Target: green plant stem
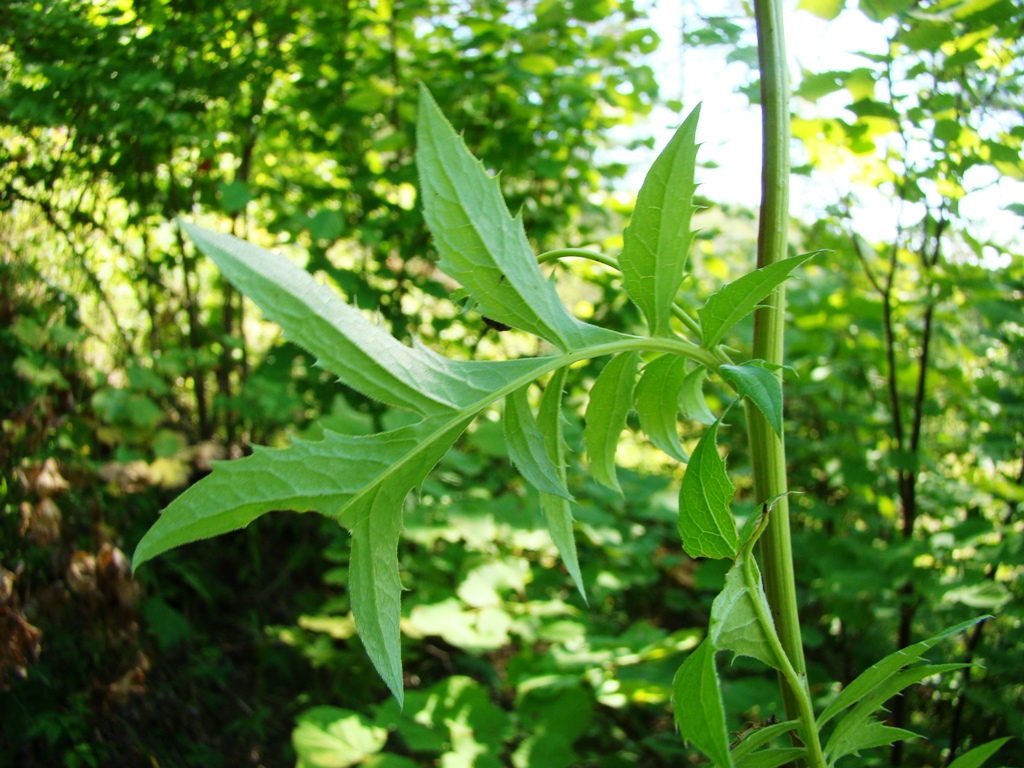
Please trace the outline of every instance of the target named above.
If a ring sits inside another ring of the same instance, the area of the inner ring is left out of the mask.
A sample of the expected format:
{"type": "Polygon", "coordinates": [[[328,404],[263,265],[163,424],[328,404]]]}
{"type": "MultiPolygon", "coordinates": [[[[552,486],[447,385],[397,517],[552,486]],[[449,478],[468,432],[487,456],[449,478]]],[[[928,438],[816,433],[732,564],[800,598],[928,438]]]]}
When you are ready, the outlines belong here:
{"type": "Polygon", "coordinates": [[[604,265],[617,271],[622,271],[617,261],[613,258],[596,251],[582,248],[562,248],[545,252],[537,256],[537,262],[541,264],[569,257],[574,257],[587,259],[604,265]]]}
{"type": "MultiPolygon", "coordinates": [[[[781,645],[801,684],[796,686],[785,674],[779,676],[788,717],[802,719],[809,764],[817,766],[823,759],[815,737],[812,744],[806,743],[806,736],[815,730],[812,713],[804,702],[806,670],[798,612],[791,542],[786,470],[784,440],[773,431],[757,408],[747,407],[747,420],[756,500],[760,503],[779,497],[765,533],[760,540],[765,590],[781,645]]],[[[782,7],[778,0],[755,0],[761,86],[763,140],[762,193],[758,239],[758,269],[786,257],[789,219],[790,133],[789,89],[782,7]]],[[[780,286],[755,314],[753,356],[774,364],[783,364],[785,308],[785,290],[780,286]]]]}
{"type": "MultiPolygon", "coordinates": [[[[799,731],[806,750],[806,761],[811,768],[825,768],[825,762],[820,743],[805,674],[796,670],[783,647],[775,630],[770,616],[768,616],[760,600],[754,599],[751,603],[780,668],[780,677],[788,683],[799,718],[799,731]]],[[[756,594],[760,581],[753,556],[748,552],[744,564],[744,574],[747,586],[751,593],[756,594]]],[[[772,512],[766,513],[762,526],[769,527],[777,505],[786,497],[777,498],[772,512]]],[[[764,534],[755,532],[753,539],[757,539],[764,534]]]]}

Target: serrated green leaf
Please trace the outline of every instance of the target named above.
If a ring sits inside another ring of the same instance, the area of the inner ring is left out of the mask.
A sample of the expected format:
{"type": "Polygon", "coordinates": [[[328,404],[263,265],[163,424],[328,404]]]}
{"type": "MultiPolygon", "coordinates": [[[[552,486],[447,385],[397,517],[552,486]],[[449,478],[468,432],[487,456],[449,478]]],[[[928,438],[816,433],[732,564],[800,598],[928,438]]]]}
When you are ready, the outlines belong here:
{"type": "Polygon", "coordinates": [[[709,409],[703,394],[702,388],[708,372],[705,367],[699,366],[689,373],[684,380],[680,390],[678,400],[680,409],[684,416],[705,425],[714,424],[716,419],[709,409]]]}
{"type": "MultiPolygon", "coordinates": [[[[308,273],[284,257],[238,239],[185,223],[181,224],[199,248],[213,260],[232,284],[261,307],[266,318],[281,325],[287,337],[318,357],[318,364],[337,375],[342,382],[376,400],[429,415],[465,408],[494,388],[497,369],[482,361],[452,361],[422,347],[408,348],[343,301],[332,289],[316,282],[308,273]]],[[[505,367],[500,373],[517,376],[513,367],[505,367]]],[[[530,365],[528,360],[510,361],[530,365]]]]}
{"type": "Polygon", "coordinates": [[[653,444],[668,455],[684,463],[689,460],[680,443],[677,426],[678,400],[682,385],[687,375],[685,358],[667,353],[644,365],[634,393],[634,404],[640,419],[641,426],[653,444]]]}
{"type": "Polygon", "coordinates": [[[536,420],[528,402],[527,393],[529,384],[505,396],[504,435],[510,459],[525,479],[539,491],[569,500],[573,499],[556,467],[549,456],[542,431],[536,420]]]}
{"type": "Polygon", "coordinates": [[[732,756],[737,768],[743,768],[747,765],[745,761],[757,749],[784,734],[798,729],[800,725],[799,720],[790,720],[758,728],[744,737],[739,744],[732,749],[732,756]]]}
{"type": "Polygon", "coordinates": [[[566,499],[541,492],[540,500],[541,506],[551,537],[557,548],[564,564],[584,602],[588,603],[578,559],[574,536],[573,521],[570,504],[566,499]]]}
{"type": "Polygon", "coordinates": [[[860,700],[839,719],[825,747],[825,755],[831,755],[836,759],[848,753],[842,751],[844,745],[855,742],[857,738],[854,734],[872,720],[875,713],[879,712],[887,701],[910,685],[920,682],[924,678],[969,666],[961,663],[925,664],[898,671],[860,700]]]}
{"type": "Polygon", "coordinates": [[[740,551],[733,566],[727,574],[724,588],[713,602],[709,628],[709,635],[718,650],[754,658],[778,670],[779,665],[766,632],[760,622],[753,601],[759,601],[766,616],[771,614],[761,582],[759,571],[748,547],[740,551]],[[756,579],[754,589],[750,588],[746,574],[747,566],[752,569],[756,579]]]}
{"type": "Polygon", "coordinates": [[[948,768],[979,768],[984,762],[1004,745],[1010,739],[1007,737],[994,740],[974,748],[969,751],[952,762],[948,768]]]}
{"type": "MultiPolygon", "coordinates": [[[[404,501],[483,407],[528,385],[539,376],[579,359],[580,348],[572,356],[501,361],[452,361],[419,347],[404,347],[286,259],[236,239],[185,225],[191,235],[238,287],[257,301],[268,316],[281,322],[289,336],[308,348],[349,385],[386,402],[424,413],[423,421],[385,433],[355,436],[325,430],[322,440],[298,440],[285,449],[255,448],[252,457],[216,465],[213,472],[174,501],[140,542],[134,555],[133,568],[178,545],[243,528],[260,516],[274,510],[318,511],[354,531],[350,584],[356,624],[372,661],[397,698],[402,699],[399,630],[400,584],[397,571],[397,547],[404,501]]],[[[578,584],[581,580],[571,539],[571,519],[567,512],[553,524],[554,535],[578,584]]],[[[564,489],[564,470],[547,474],[559,478],[564,489]]]]}
{"type": "Polygon", "coordinates": [[[725,714],[715,660],[715,648],[710,640],[706,639],[686,659],[675,674],[672,687],[672,698],[675,721],[684,741],[691,743],[710,757],[718,768],[733,767],[725,721],[725,714]]]}
{"type": "Polygon", "coordinates": [[[703,347],[712,349],[737,322],[751,312],[782,283],[788,278],[792,271],[817,254],[813,252],[780,261],[750,272],[730,283],[709,297],[705,305],[697,310],[701,325],[703,347]]]}
{"type": "Polygon", "coordinates": [[[174,546],[243,527],[263,513],[275,510],[317,511],[333,517],[354,532],[350,582],[356,625],[373,664],[400,701],[401,695],[397,546],[403,501],[411,489],[418,485],[469,424],[475,413],[462,413],[455,417],[439,417],[385,433],[366,436],[349,436],[327,431],[322,441],[297,441],[288,449],[256,448],[252,457],[217,464],[212,474],[187,490],[172,503],[140,542],[133,557],[133,568],[174,546]]]}
{"type": "Polygon", "coordinates": [[[916,738],[920,738],[918,734],[904,729],[887,726],[877,721],[869,721],[860,725],[857,729],[847,733],[842,741],[834,745],[830,743],[831,750],[826,748],[825,752],[829,765],[833,765],[838,759],[851,754],[859,755],[861,750],[891,745],[894,741],[916,738]]]}
{"type": "Polygon", "coordinates": [[[724,462],[718,453],[716,441],[720,419],[711,426],[700,440],[691,457],[681,484],[679,510],[679,528],[684,549],[691,557],[735,558],[739,545],[739,539],[734,520],[730,510],[730,503],[735,490],[728,476],[724,462]]]}
{"type": "MultiPolygon", "coordinates": [[[[547,455],[556,468],[559,477],[563,484],[566,478],[565,453],[561,399],[569,367],[564,367],[555,371],[543,392],[538,412],[538,422],[542,434],[547,455]]],[[[541,492],[540,497],[541,505],[550,533],[566,567],[585,603],[588,602],[579,565],[573,529],[573,518],[569,502],[566,498],[541,492]]]]}
{"type": "Polygon", "coordinates": [[[133,570],[146,561],[177,546],[243,528],[267,512],[279,510],[315,511],[337,519],[341,524],[351,528],[360,518],[357,500],[404,467],[425,471],[439,459],[466,425],[467,417],[451,420],[439,417],[388,432],[365,436],[346,435],[327,430],[322,440],[295,440],[288,448],[253,447],[253,455],[233,461],[215,462],[213,472],[183,492],[166,509],[136,547],[133,559],[133,570]]]}
{"type": "Polygon", "coordinates": [[[626,418],[632,403],[639,357],[637,352],[627,352],[616,356],[605,366],[592,387],[586,414],[584,436],[593,477],[602,484],[621,493],[615,470],[615,455],[620,435],[626,424],[626,418]]]}
{"type": "Polygon", "coordinates": [[[338,519],[344,525],[351,527],[357,520],[352,502],[365,488],[378,485],[385,480],[393,464],[407,463],[419,467],[424,461],[429,439],[436,440],[439,416],[430,421],[374,435],[347,435],[327,430],[322,440],[295,439],[286,449],[271,449],[255,444],[252,456],[228,462],[215,462],[212,473],[187,489],[167,507],[136,547],[132,564],[133,568],[175,547],[243,528],[260,516],[276,510],[315,511],[338,519]]]}
{"type": "Polygon", "coordinates": [[[742,761],[736,760],[735,764],[736,768],[774,768],[791,763],[795,764],[806,756],[806,749],[797,747],[782,747],[764,750],[750,754],[742,761]]]}
{"type": "Polygon", "coordinates": [[[964,631],[988,617],[981,617],[961,623],[925,640],[890,654],[866,670],[853,680],[825,710],[818,719],[819,729],[843,710],[868,696],[871,692],[890,678],[899,670],[918,660],[926,651],[944,639],[964,631]]]}
{"type": "Polygon", "coordinates": [[[761,362],[752,360],[742,365],[722,365],[721,370],[725,379],[733,381],[740,395],[746,398],[758,408],[774,431],[781,437],[783,425],[783,401],[782,384],[777,373],[757,364],[761,362]]]}
{"type": "Polygon", "coordinates": [[[654,336],[672,335],[670,322],[672,306],[684,276],[688,252],[693,236],[690,229],[696,185],[694,181],[697,147],[695,135],[700,109],[699,105],[689,115],[651,167],[640,190],[632,217],[624,233],[624,245],[619,261],[627,294],[642,311],[654,336]]]}
{"type": "Polygon", "coordinates": [[[552,284],[541,273],[519,216],[511,217],[496,180],[489,176],[441,112],[425,86],[421,86],[417,124],[417,166],[420,178],[424,215],[440,257],[440,267],[463,286],[477,302],[482,313],[493,320],[535,334],[565,351],[598,338],[612,338],[616,334],[580,322],[565,309],[552,284]]]}

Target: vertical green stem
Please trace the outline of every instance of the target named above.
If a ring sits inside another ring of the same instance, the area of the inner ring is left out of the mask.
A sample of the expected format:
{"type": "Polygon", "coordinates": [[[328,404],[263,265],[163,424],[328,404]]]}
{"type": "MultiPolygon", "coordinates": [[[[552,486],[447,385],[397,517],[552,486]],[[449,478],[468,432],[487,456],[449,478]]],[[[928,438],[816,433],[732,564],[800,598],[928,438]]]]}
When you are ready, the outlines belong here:
{"type": "MultiPolygon", "coordinates": [[[[789,86],[781,3],[776,0],[755,0],[761,86],[763,140],[762,195],[758,241],[758,267],[769,265],[786,257],[789,224],[790,128],[789,86]]],[[[801,681],[805,678],[805,665],[797,604],[791,544],[788,500],[785,496],[787,485],[784,441],[756,408],[747,408],[747,417],[755,492],[758,503],[780,497],[772,513],[767,530],[760,540],[765,589],[775,625],[783,648],[801,681]]],[[[784,290],[781,286],[755,315],[753,356],[778,365],[783,363],[785,299],[784,290]]],[[[780,678],[787,714],[791,718],[807,719],[808,713],[800,704],[807,696],[794,691],[785,677],[780,678]]],[[[815,764],[813,753],[820,751],[813,722],[803,722],[802,736],[815,764]]]]}

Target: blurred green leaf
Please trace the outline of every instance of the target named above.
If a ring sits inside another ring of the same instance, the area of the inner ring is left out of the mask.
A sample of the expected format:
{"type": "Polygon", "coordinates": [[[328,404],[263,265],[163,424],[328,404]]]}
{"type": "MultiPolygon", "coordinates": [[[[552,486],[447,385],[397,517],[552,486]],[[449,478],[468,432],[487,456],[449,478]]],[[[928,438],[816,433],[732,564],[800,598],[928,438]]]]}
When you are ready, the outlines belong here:
{"type": "Polygon", "coordinates": [[[844,10],[845,4],[845,0],[801,0],[798,4],[798,9],[807,11],[821,18],[829,21],[834,19],[844,10]]]}
{"type": "Polygon", "coordinates": [[[1004,745],[1010,739],[1006,738],[997,739],[972,749],[949,764],[949,768],[979,768],[984,762],[1004,745]]]}
{"type": "Polygon", "coordinates": [[[387,730],[375,726],[366,718],[352,711],[328,706],[321,706],[307,710],[298,716],[292,736],[292,744],[296,752],[297,764],[300,768],[343,768],[365,762],[366,758],[379,752],[384,746],[387,736],[387,730]]]}
{"type": "Polygon", "coordinates": [[[249,185],[243,181],[236,180],[226,184],[222,184],[219,191],[220,195],[221,206],[225,213],[232,214],[242,211],[253,198],[253,195],[249,185]]]}

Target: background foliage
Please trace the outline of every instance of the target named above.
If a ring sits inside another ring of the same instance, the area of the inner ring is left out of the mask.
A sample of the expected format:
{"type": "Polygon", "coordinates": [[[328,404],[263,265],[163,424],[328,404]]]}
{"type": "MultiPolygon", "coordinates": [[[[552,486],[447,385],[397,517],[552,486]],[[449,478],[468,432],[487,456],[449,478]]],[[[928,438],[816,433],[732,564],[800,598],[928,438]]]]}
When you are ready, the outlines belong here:
{"type": "MultiPolygon", "coordinates": [[[[3,400],[0,614],[0,760],[12,765],[254,765],[323,764],[323,752],[368,765],[656,765],[689,762],[666,709],[671,675],[699,639],[723,576],[717,562],[688,560],[674,543],[676,466],[647,449],[638,428],[620,451],[622,498],[569,467],[588,608],[557,561],[532,494],[509,471],[499,422],[485,419],[447,455],[405,520],[403,626],[408,702],[399,716],[353,635],[346,590],[348,547],[337,528],[313,517],[267,517],[237,535],[187,547],[129,577],[126,556],[171,497],[220,459],[334,424],[369,432],[391,423],[391,412],[333,384],[298,347],[283,342],[184,240],[173,219],[184,213],[286,251],[401,338],[420,337],[454,357],[523,355],[523,339],[489,329],[475,312],[448,301],[455,287],[437,271],[418,205],[412,161],[416,80],[425,82],[523,215],[537,249],[598,243],[614,251],[625,213],[607,190],[626,170],[606,152],[610,127],[642,118],[659,100],[655,75],[645,63],[659,37],[634,3],[456,2],[95,3],[10,1],[0,28],[0,138],[6,160],[0,169],[0,336],[3,400]]],[[[1024,256],[970,219],[970,201],[986,187],[1021,177],[1021,9],[1005,2],[860,5],[890,36],[890,52],[848,72],[803,73],[794,107],[808,174],[827,174],[838,191],[794,228],[796,250],[832,249],[791,286],[787,425],[798,553],[812,686],[823,704],[835,693],[823,681],[849,680],[882,655],[983,611],[997,616],[943,652],[982,665],[920,686],[893,707],[893,720],[929,737],[890,757],[903,765],[942,765],[968,746],[1002,735],[1018,736],[999,755],[1006,765],[1021,762],[1021,504],[1024,500],[1024,256]],[[857,211],[880,195],[895,212],[889,237],[862,230],[857,211]]],[[[705,199],[689,292],[696,299],[749,268],[754,214],[705,199]]],[[[583,264],[559,275],[576,314],[629,330],[640,318],[608,271],[583,264]]],[[[764,723],[779,709],[773,684],[740,659],[724,672],[731,731],[764,723]]],[[[751,22],[741,14],[689,22],[694,44],[721,45],[741,61],[751,22]]],[[[720,432],[742,481],[743,443],[734,427],[720,432]]],[[[808,9],[828,17],[843,6],[813,2],[808,9]]],[[[681,424],[684,447],[698,431],[681,424]]]]}

